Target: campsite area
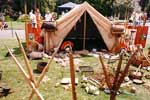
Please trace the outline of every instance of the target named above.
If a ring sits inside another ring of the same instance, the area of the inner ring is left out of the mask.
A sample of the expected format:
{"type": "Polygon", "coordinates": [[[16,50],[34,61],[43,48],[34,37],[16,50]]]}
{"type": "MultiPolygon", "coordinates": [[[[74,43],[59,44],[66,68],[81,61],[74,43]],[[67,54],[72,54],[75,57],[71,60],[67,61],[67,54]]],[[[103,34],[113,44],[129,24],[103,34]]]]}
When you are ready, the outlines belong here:
{"type": "MultiPolygon", "coordinates": [[[[12,89],[13,92],[9,94],[7,94],[9,95],[0,99],[2,100],[14,100],[12,99],[19,100],[27,100],[31,92],[31,89],[27,83],[24,79],[22,75],[16,66],[11,57],[6,58],[5,55],[7,53],[7,49],[6,49],[3,44],[0,49],[1,67],[2,71],[3,69],[3,74],[1,82],[1,85],[6,86],[12,89]]],[[[60,82],[60,80],[64,77],[69,77],[70,75],[69,70],[69,66],[65,67],[61,67],[59,64],[54,61],[53,61],[49,68],[48,73],[47,71],[46,76],[49,80],[41,82],[41,84],[39,88],[40,93],[42,94],[45,99],[46,100],[72,100],[72,96],[71,89],[67,90],[66,90],[60,85],[57,87],[55,87],[56,83],[60,82]]],[[[149,100],[150,98],[149,96],[150,90],[142,85],[132,84],[133,87],[134,85],[137,89],[137,91],[134,95],[134,93],[130,93],[130,89],[127,87],[122,91],[126,92],[117,96],[117,100],[149,100]]],[[[81,88],[81,76],[82,76],[80,72],[77,72],[75,76],[79,78],[79,82],[77,86],[76,87],[77,99],[80,100],[96,100],[100,99],[104,100],[108,100],[110,95],[105,93],[103,92],[105,91],[100,90],[100,94],[96,96],[95,95],[87,94],[84,88],[81,88]]],[[[81,57],[80,59],[84,61],[83,65],[89,65],[93,67],[94,67],[95,73],[103,72],[100,64],[98,58],[92,57],[81,57]],[[97,67],[93,64],[98,63],[97,67]]],[[[9,39],[7,40],[3,40],[7,45],[10,48],[14,48],[15,50],[15,54],[18,59],[24,68],[25,68],[23,58],[19,50],[16,39],[9,39]]],[[[36,69],[37,62],[44,61],[48,61],[48,59],[44,59],[42,60],[33,61],[35,60],[30,61],[33,71],[34,70],[36,69]]],[[[34,73],[35,78],[38,79],[40,75],[39,73],[34,73]]],[[[25,43],[23,39],[22,41],[23,45],[25,43]]],[[[144,72],[148,73],[150,72],[146,71],[144,72]]],[[[145,81],[149,81],[150,83],[149,79],[145,81]]],[[[36,95],[34,98],[36,99],[36,95]]],[[[133,67],[132,67],[130,68],[135,68],[133,67]]]]}
{"type": "Polygon", "coordinates": [[[87,0],[25,0],[21,1],[13,0],[2,0],[0,3],[0,25],[0,100],[150,100],[150,4],[150,0],[99,0],[95,1],[87,0]]]}

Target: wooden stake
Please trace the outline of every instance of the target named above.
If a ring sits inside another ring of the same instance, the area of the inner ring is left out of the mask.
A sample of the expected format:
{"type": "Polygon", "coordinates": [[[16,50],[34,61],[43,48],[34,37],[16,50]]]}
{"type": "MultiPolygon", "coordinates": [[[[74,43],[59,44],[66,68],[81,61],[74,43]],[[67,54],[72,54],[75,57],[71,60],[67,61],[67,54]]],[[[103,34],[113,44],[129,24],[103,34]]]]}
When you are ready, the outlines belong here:
{"type": "Polygon", "coordinates": [[[118,83],[119,75],[121,67],[123,56],[122,54],[120,57],[120,58],[117,68],[117,69],[114,80],[112,88],[110,89],[111,91],[110,100],[116,100],[116,98],[117,92],[113,90],[117,90],[116,89],[118,83]]]}
{"type": "Polygon", "coordinates": [[[118,82],[117,86],[115,91],[119,91],[117,90],[119,89],[122,82],[123,82],[124,78],[128,72],[129,67],[132,62],[132,61],[134,57],[135,53],[129,58],[129,59],[122,74],[119,79],[118,82]]]}
{"type": "Polygon", "coordinates": [[[99,58],[100,62],[101,62],[104,73],[105,77],[105,80],[109,89],[113,88],[112,87],[112,84],[110,82],[110,78],[106,68],[104,64],[100,53],[99,58]]]}
{"type": "MultiPolygon", "coordinates": [[[[27,21],[25,19],[25,31],[26,43],[27,50],[29,50],[29,38],[28,34],[27,21]]],[[[27,14],[27,0],[24,0],[24,12],[26,16],[27,14]]]]}
{"type": "MultiPolygon", "coordinates": [[[[40,83],[45,75],[47,70],[52,62],[52,61],[59,49],[63,41],[63,39],[62,39],[59,44],[56,50],[55,51],[52,55],[52,57],[48,62],[46,66],[43,70],[41,74],[39,79],[38,80],[36,84],[36,88],[38,88],[40,83]]],[[[32,92],[29,98],[29,100],[31,100],[34,94],[34,93],[33,89],[32,92]]]]}
{"type": "Polygon", "coordinates": [[[72,92],[72,100],[76,100],[76,96],[75,83],[75,74],[74,65],[72,52],[71,50],[69,53],[70,67],[70,72],[71,78],[72,92]]]}
{"type": "Polygon", "coordinates": [[[118,80],[121,67],[123,56],[124,55],[121,55],[119,61],[117,68],[117,69],[114,80],[113,85],[113,87],[111,88],[115,88],[117,84],[118,80]]]}
{"type": "Polygon", "coordinates": [[[33,82],[30,80],[28,75],[22,67],[19,62],[16,58],[12,53],[10,49],[6,46],[10,54],[17,65],[22,74],[27,82],[33,90],[37,95],[37,96],[40,100],[44,100],[44,99],[37,89],[36,88],[33,82]]]}
{"type": "Polygon", "coordinates": [[[35,85],[35,79],[34,81],[33,73],[31,67],[29,63],[29,61],[24,50],[24,49],[18,36],[17,33],[15,33],[19,44],[19,46],[23,55],[23,56],[27,69],[28,72],[30,77],[30,79],[35,85]]]}
{"type": "Polygon", "coordinates": [[[141,67],[141,64],[140,64],[135,73],[135,76],[141,67]]]}
{"type": "Polygon", "coordinates": [[[140,53],[145,57],[149,64],[150,64],[150,58],[148,57],[140,50],[140,53]]]}

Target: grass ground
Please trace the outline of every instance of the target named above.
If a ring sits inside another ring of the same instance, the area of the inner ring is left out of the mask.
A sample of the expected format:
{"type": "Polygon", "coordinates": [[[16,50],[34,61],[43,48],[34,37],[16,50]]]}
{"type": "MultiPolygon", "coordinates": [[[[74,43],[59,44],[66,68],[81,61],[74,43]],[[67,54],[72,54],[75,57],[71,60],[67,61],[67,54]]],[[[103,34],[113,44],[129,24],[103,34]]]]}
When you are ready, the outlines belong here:
{"type": "MultiPolygon", "coordinates": [[[[1,42],[0,43],[0,70],[3,70],[3,73],[2,80],[0,80],[0,84],[6,85],[16,92],[13,93],[8,95],[8,96],[1,98],[0,99],[1,100],[28,100],[28,98],[31,92],[31,90],[27,83],[25,81],[22,75],[16,65],[11,58],[6,58],[5,55],[7,52],[6,48],[5,48],[1,42]]],[[[60,86],[56,88],[55,85],[55,83],[59,82],[62,77],[66,77],[70,75],[69,72],[69,67],[65,68],[59,67],[61,66],[54,62],[53,62],[50,67],[48,72],[46,74],[50,79],[48,82],[44,83],[42,82],[39,88],[40,93],[42,94],[45,99],[46,100],[72,100],[72,95],[70,90],[68,91],[65,90],[60,86]]],[[[150,90],[148,90],[141,85],[137,85],[133,84],[137,89],[137,93],[136,94],[132,94],[128,92],[120,95],[118,95],[117,100],[150,100],[150,90]]],[[[76,87],[77,96],[77,100],[109,100],[109,95],[106,94],[102,91],[99,92],[101,93],[97,96],[91,95],[86,93],[85,90],[80,87],[81,85],[80,80],[79,83],[76,87]]],[[[18,44],[16,40],[14,39],[6,39],[8,40],[3,40],[6,45],[10,48],[14,48],[16,52],[15,53],[16,56],[24,68],[26,68],[25,67],[22,55],[20,53],[18,48],[18,44]]],[[[99,62],[98,59],[97,59],[93,57],[83,57],[82,60],[85,61],[84,65],[92,65],[93,63],[97,63],[99,62]]],[[[42,60],[30,60],[30,64],[31,64],[33,70],[37,69],[36,68],[37,63],[41,61],[48,61],[48,59],[44,59],[42,60]]],[[[101,71],[97,69],[101,69],[99,66],[95,66],[94,68],[97,72],[101,71]]],[[[36,73],[34,73],[35,78],[38,79],[40,74],[36,73]]],[[[81,73],[76,73],[76,77],[81,78],[81,73]]],[[[35,95],[33,100],[37,100],[35,95]]],[[[22,43],[24,43],[24,40],[22,40],[22,43]]],[[[125,89],[124,89],[124,91],[129,91],[125,89]]],[[[147,72],[145,73],[150,73],[148,72],[147,72]]],[[[150,80],[148,80],[146,81],[150,81],[150,80]]]]}
{"type": "Polygon", "coordinates": [[[7,22],[8,25],[8,29],[19,30],[24,30],[25,28],[25,23],[23,22],[11,21],[7,22]]]}

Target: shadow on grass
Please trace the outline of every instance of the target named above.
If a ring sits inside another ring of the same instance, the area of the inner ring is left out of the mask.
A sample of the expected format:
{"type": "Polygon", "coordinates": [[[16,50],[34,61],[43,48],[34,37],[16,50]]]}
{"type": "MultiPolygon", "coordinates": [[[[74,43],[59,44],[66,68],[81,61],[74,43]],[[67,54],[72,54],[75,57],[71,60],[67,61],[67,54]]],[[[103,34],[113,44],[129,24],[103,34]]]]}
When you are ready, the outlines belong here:
{"type": "MultiPolygon", "coordinates": [[[[15,55],[19,55],[22,54],[20,48],[18,47],[16,48],[12,48],[14,49],[14,53],[15,55]]],[[[26,44],[27,43],[23,42],[22,45],[26,53],[26,44]]]]}
{"type": "Polygon", "coordinates": [[[41,74],[41,72],[36,69],[35,70],[34,68],[33,73],[37,74],[41,74]]]}
{"type": "MultiPolygon", "coordinates": [[[[11,57],[11,56],[7,49],[6,48],[6,52],[4,52],[0,60],[1,61],[7,60],[12,58],[11,57]]],[[[22,55],[21,51],[19,47],[16,47],[12,49],[15,51],[11,52],[15,55],[13,56],[21,57],[22,55]]],[[[25,43],[26,42],[22,43],[24,49],[25,47],[26,49],[25,43]]]]}

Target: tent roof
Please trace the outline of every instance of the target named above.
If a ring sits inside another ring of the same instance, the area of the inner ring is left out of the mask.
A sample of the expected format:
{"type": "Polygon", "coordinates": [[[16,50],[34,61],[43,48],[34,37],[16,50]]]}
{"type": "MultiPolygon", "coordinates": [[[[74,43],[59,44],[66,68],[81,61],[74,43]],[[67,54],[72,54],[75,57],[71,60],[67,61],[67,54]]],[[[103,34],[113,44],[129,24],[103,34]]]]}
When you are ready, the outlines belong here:
{"type": "Polygon", "coordinates": [[[111,34],[112,24],[109,20],[105,17],[92,7],[89,3],[85,2],[81,4],[76,6],[75,8],[71,10],[63,16],[61,17],[57,20],[56,19],[56,24],[57,30],[54,38],[53,38],[55,45],[58,45],[62,38],[63,39],[68,35],[71,30],[76,24],[77,22],[84,13],[85,12],[87,12],[89,14],[98,30],[104,41],[108,49],[111,50],[116,42],[115,36],[111,34]]]}
{"type": "Polygon", "coordinates": [[[71,2],[67,2],[69,3],[66,3],[62,5],[58,6],[58,8],[74,8],[77,4],[71,2]]]}

